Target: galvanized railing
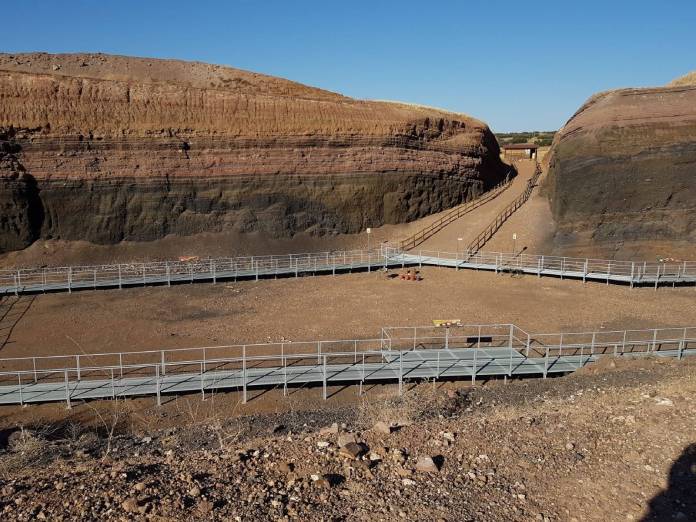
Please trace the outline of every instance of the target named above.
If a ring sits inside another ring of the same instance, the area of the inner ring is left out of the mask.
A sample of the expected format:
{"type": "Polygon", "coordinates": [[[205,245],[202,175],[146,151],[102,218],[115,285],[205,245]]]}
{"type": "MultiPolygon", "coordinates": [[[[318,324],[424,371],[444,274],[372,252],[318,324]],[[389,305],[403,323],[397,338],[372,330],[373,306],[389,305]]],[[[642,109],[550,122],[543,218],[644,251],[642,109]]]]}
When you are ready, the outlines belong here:
{"type": "Polygon", "coordinates": [[[597,281],[608,283],[624,283],[633,285],[648,285],[656,287],[662,284],[696,284],[696,261],[657,262],[612,260],[494,252],[451,252],[422,250],[408,253],[391,251],[389,255],[391,260],[400,260],[406,265],[432,265],[513,273],[521,273],[534,275],[597,281]]]}
{"type": "Polygon", "coordinates": [[[153,284],[167,284],[205,280],[214,283],[221,279],[256,278],[281,275],[299,275],[307,273],[334,272],[343,270],[376,268],[384,263],[384,257],[379,250],[352,250],[296,254],[198,259],[190,261],[137,262],[103,265],[36,268],[22,268],[15,270],[0,270],[0,294],[57,291],[69,291],[88,288],[94,289],[106,287],[115,288],[153,284]]]}
{"type": "Polygon", "coordinates": [[[529,334],[513,324],[467,325],[449,328],[419,327],[385,327],[379,339],[332,340],[300,342],[263,343],[176,349],[0,359],[0,403],[17,403],[64,400],[70,405],[73,400],[138,395],[156,395],[159,403],[161,393],[176,393],[231,388],[239,389],[245,402],[248,387],[282,386],[285,394],[289,385],[321,383],[324,393],[331,382],[354,382],[360,384],[371,379],[403,381],[410,378],[441,378],[470,376],[473,382],[480,375],[494,376],[533,375],[546,377],[550,373],[569,373],[603,356],[654,356],[680,359],[687,355],[696,355],[696,327],[637,330],[529,334]]]}

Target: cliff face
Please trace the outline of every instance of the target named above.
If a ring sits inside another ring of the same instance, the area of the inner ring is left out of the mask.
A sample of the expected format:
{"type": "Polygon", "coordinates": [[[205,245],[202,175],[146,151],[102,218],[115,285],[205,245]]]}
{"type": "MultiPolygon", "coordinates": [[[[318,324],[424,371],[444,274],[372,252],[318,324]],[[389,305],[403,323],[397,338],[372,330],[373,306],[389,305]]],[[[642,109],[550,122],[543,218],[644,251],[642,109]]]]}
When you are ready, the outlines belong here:
{"type": "Polygon", "coordinates": [[[352,233],[371,225],[404,222],[456,205],[499,182],[508,173],[498,157],[498,144],[485,124],[464,115],[397,103],[360,101],[281,79],[208,64],[99,55],[30,55],[0,55],[0,250],[20,249],[38,238],[83,239],[97,243],[156,239],[166,235],[235,230],[261,230],[280,237],[303,231],[352,233]]]}
{"type": "Polygon", "coordinates": [[[609,244],[613,242],[696,241],[696,105],[696,85],[682,85],[647,89],[624,89],[595,95],[586,102],[557,135],[551,150],[548,183],[552,209],[557,225],[557,244],[609,244]]]}

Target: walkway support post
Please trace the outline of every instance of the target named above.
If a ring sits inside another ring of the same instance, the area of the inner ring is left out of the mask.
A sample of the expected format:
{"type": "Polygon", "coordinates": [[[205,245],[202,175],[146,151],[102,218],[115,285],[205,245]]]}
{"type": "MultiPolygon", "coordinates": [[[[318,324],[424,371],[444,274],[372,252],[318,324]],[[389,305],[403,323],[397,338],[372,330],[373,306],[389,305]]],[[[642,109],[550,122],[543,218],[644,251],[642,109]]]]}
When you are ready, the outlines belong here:
{"type": "Polygon", "coordinates": [[[477,371],[477,353],[480,348],[480,326],[479,329],[479,347],[475,348],[474,349],[472,372],[471,379],[472,385],[476,384],[475,383],[477,371]]]}
{"type": "Polygon", "coordinates": [[[67,407],[69,409],[71,409],[71,403],[69,385],[68,374],[68,370],[66,369],[64,370],[65,390],[65,395],[67,407]]]}
{"type": "Polygon", "coordinates": [[[403,393],[403,351],[399,351],[399,395],[401,396],[403,393]]]}
{"type": "Polygon", "coordinates": [[[323,357],[323,400],[327,400],[327,358],[325,354],[323,357]]]}
{"type": "Polygon", "coordinates": [[[247,375],[246,362],[246,345],[243,346],[242,369],[242,386],[243,388],[242,403],[245,404],[247,403],[247,378],[246,373],[247,375]]]}
{"type": "Polygon", "coordinates": [[[161,406],[160,385],[160,375],[159,366],[157,365],[155,366],[156,374],[156,398],[157,406],[161,406]]]}
{"type": "Polygon", "coordinates": [[[20,405],[24,407],[23,394],[23,387],[21,379],[21,372],[18,372],[18,385],[19,391],[20,405]]]}

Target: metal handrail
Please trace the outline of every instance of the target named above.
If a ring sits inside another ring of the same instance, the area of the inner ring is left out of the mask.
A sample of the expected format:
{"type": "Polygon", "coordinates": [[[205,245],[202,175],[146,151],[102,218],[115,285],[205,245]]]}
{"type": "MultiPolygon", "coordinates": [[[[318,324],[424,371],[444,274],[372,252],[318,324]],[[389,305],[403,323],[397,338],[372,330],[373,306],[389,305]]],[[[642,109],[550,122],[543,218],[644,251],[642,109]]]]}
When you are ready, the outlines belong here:
{"type": "Polygon", "coordinates": [[[539,164],[537,163],[535,169],[535,173],[528,181],[524,192],[500,212],[489,226],[483,231],[468,245],[467,250],[474,253],[478,252],[512,214],[528,200],[536,183],[542,172],[539,164]]]}
{"type": "Polygon", "coordinates": [[[488,202],[495,198],[504,191],[511,185],[513,179],[509,173],[504,181],[500,183],[482,195],[474,199],[457,206],[452,209],[432,223],[407,237],[396,241],[401,249],[409,249],[414,248],[428,239],[447,225],[471,211],[488,202]]]}

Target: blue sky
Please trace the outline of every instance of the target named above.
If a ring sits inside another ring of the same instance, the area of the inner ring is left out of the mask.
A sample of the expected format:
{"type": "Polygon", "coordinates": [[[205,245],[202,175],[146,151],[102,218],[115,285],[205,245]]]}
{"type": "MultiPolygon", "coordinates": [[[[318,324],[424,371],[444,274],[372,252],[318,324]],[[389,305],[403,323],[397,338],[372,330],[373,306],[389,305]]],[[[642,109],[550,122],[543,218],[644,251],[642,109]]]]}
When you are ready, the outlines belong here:
{"type": "Polygon", "coordinates": [[[0,51],[95,52],[195,60],[223,64],[287,78],[359,98],[403,100],[468,113],[489,123],[495,131],[543,130],[559,128],[591,93],[617,87],[659,85],[696,68],[696,1],[541,1],[535,2],[475,1],[333,1],[251,0],[207,1],[87,0],[46,1],[16,0],[4,6],[0,51]]]}

